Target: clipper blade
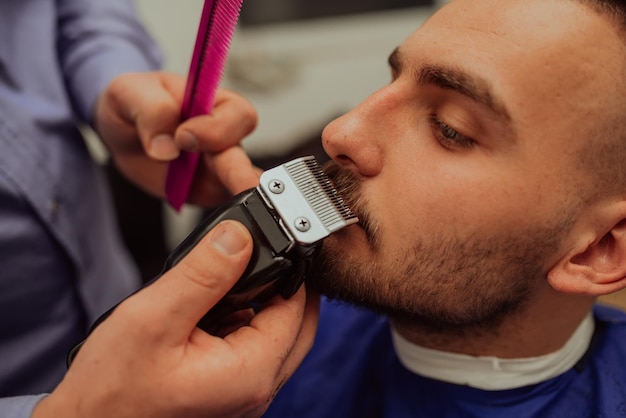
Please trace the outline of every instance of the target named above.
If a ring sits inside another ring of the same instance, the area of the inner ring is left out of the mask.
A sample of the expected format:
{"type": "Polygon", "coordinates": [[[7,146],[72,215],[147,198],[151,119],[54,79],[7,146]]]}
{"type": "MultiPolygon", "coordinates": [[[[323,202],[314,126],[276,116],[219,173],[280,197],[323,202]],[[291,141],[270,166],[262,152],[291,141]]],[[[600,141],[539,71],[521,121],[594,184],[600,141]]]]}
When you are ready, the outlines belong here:
{"type": "Polygon", "coordinates": [[[259,188],[267,201],[281,217],[284,226],[299,244],[310,245],[351,224],[358,222],[358,219],[344,201],[313,156],[308,156],[295,159],[272,169],[265,171],[261,176],[259,188]]]}

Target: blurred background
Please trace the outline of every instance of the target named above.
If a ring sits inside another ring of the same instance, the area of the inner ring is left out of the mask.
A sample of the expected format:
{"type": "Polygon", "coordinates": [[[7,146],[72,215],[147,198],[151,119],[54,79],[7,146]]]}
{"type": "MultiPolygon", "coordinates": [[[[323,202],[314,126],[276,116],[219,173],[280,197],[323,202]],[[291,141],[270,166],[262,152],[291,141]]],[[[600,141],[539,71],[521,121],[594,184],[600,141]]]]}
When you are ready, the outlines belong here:
{"type": "MultiPolygon", "coordinates": [[[[255,105],[259,114],[259,128],[242,144],[259,167],[268,168],[298,156],[312,154],[322,161],[326,158],[320,146],[320,132],[328,122],[352,108],[377,89],[389,82],[388,54],[447,0],[248,0],[243,3],[242,12],[232,44],[222,85],[243,94],[255,105]]],[[[123,234],[146,279],[158,274],[167,255],[193,228],[205,213],[199,209],[185,206],[178,214],[162,203],[143,194],[124,181],[114,170],[109,170],[123,234]]],[[[183,74],[187,73],[204,0],[136,0],[137,7],[146,25],[163,49],[166,69],[183,74]]],[[[626,291],[603,298],[604,302],[626,307],[626,291]]]]}

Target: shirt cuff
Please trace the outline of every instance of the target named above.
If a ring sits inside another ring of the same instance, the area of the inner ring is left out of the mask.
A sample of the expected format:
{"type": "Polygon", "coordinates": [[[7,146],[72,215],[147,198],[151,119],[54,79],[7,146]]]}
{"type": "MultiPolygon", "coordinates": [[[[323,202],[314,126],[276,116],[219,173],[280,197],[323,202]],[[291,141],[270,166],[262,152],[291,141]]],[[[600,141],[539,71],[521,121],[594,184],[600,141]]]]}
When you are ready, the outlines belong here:
{"type": "Polygon", "coordinates": [[[30,418],[35,407],[39,402],[41,400],[49,394],[41,394],[39,395],[20,396],[16,397],[0,398],[0,418],[30,418]]]}

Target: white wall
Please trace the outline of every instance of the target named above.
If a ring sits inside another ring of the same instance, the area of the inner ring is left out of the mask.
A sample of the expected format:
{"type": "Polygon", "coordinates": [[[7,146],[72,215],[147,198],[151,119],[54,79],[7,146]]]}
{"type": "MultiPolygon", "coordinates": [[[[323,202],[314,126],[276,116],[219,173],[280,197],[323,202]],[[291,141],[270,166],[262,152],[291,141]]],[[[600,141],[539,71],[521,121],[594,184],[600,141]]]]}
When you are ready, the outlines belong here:
{"type": "Polygon", "coordinates": [[[135,0],[140,13],[143,17],[147,27],[163,48],[166,54],[166,65],[168,69],[182,73],[187,73],[188,63],[192,51],[198,25],[198,21],[204,1],[200,0],[135,0]]]}

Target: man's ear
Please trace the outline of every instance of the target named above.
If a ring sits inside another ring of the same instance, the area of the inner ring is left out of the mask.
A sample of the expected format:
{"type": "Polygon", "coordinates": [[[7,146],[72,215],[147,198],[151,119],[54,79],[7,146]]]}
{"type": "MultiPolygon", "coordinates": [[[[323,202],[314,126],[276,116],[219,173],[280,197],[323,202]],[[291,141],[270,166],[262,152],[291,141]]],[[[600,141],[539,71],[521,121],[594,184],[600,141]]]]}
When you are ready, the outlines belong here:
{"type": "Polygon", "coordinates": [[[576,240],[576,245],[548,272],[548,283],[556,290],[561,292],[599,296],[612,293],[626,287],[626,202],[620,202],[602,213],[599,220],[585,230],[576,240]]]}

